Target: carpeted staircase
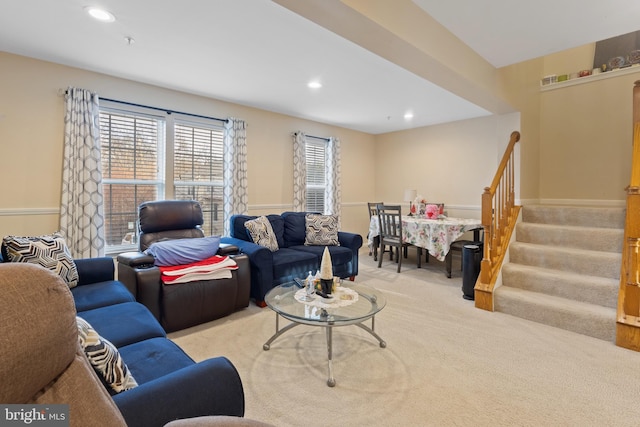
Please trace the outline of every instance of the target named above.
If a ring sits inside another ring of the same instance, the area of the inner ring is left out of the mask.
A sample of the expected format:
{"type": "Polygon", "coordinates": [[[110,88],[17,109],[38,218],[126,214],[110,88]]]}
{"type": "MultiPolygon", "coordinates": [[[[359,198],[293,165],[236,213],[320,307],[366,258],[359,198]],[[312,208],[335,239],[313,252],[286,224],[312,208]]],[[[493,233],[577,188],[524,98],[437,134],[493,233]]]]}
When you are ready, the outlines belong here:
{"type": "Polygon", "coordinates": [[[495,310],[537,322],[613,342],[615,338],[615,324],[625,213],[624,208],[531,205],[522,207],[522,222],[517,224],[516,239],[509,247],[509,262],[503,266],[502,286],[498,287],[495,293],[494,304],[495,310]]]}

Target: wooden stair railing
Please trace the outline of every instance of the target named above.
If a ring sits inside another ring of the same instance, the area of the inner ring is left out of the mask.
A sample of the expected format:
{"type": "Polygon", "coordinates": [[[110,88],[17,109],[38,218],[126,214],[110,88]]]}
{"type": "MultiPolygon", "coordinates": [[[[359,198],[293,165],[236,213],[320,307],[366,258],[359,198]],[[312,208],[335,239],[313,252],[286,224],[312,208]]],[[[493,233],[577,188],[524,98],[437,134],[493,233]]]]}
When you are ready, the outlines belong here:
{"type": "Polygon", "coordinates": [[[493,292],[500,268],[519,213],[520,207],[515,205],[514,177],[515,166],[514,153],[515,144],[520,140],[520,133],[516,131],[511,133],[509,142],[492,183],[490,187],[486,187],[482,197],[482,224],[484,228],[484,249],[480,273],[474,289],[475,307],[493,312],[493,292]]]}
{"type": "Polygon", "coordinates": [[[630,184],[626,190],[626,210],[625,227],[622,254],[619,293],[618,297],[616,331],[616,345],[640,352],[640,81],[636,81],[633,90],[633,136],[632,163],[630,184]]]}

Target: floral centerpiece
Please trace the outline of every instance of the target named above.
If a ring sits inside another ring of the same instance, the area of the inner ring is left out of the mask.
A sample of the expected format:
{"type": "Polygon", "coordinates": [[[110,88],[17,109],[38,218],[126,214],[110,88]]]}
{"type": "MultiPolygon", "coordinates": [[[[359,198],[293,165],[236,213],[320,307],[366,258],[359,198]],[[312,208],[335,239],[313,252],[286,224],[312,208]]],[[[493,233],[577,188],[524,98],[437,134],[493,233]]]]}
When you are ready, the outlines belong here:
{"type": "Polygon", "coordinates": [[[425,213],[425,207],[427,202],[425,198],[421,195],[418,195],[414,200],[411,213],[415,215],[424,215],[425,213]]]}
{"type": "Polygon", "coordinates": [[[439,217],[440,213],[440,208],[438,205],[434,204],[427,204],[425,208],[425,217],[431,219],[436,219],[439,217]]]}

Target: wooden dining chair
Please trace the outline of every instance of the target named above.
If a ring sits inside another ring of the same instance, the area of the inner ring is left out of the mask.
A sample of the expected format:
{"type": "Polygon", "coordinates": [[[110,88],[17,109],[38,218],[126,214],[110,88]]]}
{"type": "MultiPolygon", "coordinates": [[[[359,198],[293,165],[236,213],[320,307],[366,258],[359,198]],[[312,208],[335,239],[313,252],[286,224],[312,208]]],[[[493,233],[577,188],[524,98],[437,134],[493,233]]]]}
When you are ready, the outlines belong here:
{"type": "MultiPolygon", "coordinates": [[[[370,257],[373,253],[374,261],[377,261],[379,242],[379,236],[375,236],[373,239],[373,248],[368,252],[370,257]]],[[[377,215],[377,206],[383,204],[383,202],[368,202],[368,207],[369,217],[371,221],[372,216],[377,215]]],[[[367,237],[368,239],[368,234],[367,237]]]]}
{"type": "Polygon", "coordinates": [[[381,268],[384,250],[387,245],[391,248],[396,247],[395,260],[398,265],[397,269],[398,273],[401,271],[402,259],[402,254],[404,249],[412,246],[417,249],[417,264],[419,269],[421,266],[422,248],[403,242],[402,228],[401,205],[390,205],[378,204],[377,206],[380,235],[380,255],[378,261],[378,268],[381,268]]]}

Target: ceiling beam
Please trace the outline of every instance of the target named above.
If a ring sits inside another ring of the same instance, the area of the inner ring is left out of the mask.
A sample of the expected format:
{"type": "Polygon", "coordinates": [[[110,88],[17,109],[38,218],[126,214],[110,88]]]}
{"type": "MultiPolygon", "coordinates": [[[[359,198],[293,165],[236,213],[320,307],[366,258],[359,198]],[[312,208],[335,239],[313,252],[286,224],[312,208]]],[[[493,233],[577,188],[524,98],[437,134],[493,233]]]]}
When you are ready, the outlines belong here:
{"type": "Polygon", "coordinates": [[[497,69],[490,64],[458,39],[411,0],[395,0],[391,2],[387,0],[271,0],[276,3],[389,61],[446,90],[495,114],[503,114],[515,111],[499,94],[497,69]]]}

